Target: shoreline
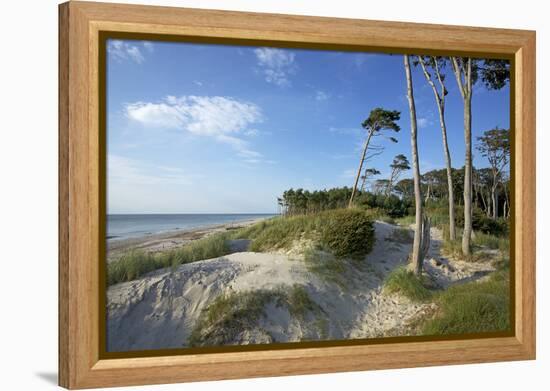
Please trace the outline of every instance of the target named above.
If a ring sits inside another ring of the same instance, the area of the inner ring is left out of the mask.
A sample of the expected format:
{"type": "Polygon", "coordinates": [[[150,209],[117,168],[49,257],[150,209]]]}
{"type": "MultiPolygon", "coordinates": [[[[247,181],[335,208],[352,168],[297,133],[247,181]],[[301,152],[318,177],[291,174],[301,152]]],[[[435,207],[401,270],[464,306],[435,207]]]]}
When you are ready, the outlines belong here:
{"type": "Polygon", "coordinates": [[[272,218],[273,216],[268,217],[262,217],[234,222],[204,226],[195,228],[181,229],[142,235],[142,236],[111,240],[106,238],[106,252],[108,262],[115,260],[121,254],[130,250],[141,250],[154,253],[172,250],[185,245],[191,242],[219,232],[224,232],[249,226],[264,220],[272,218]]]}

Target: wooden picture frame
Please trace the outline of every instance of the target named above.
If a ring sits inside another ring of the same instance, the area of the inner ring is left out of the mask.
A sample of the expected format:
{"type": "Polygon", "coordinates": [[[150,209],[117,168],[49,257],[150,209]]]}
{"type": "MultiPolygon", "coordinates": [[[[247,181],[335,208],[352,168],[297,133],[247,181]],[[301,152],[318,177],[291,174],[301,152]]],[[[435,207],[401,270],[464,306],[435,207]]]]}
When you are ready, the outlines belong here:
{"type": "Polygon", "coordinates": [[[70,1],[59,6],[59,384],[70,389],[302,374],[533,359],[535,358],[535,58],[535,32],[514,30],[251,13],[70,1]],[[337,48],[390,52],[463,53],[510,58],[513,62],[511,98],[516,110],[512,113],[515,148],[512,165],[514,176],[513,274],[514,327],[512,336],[459,339],[421,339],[411,342],[397,340],[381,343],[320,347],[307,346],[289,349],[226,352],[105,359],[100,352],[100,296],[101,278],[98,261],[103,248],[99,215],[102,209],[101,184],[105,169],[100,131],[102,116],[99,94],[100,33],[106,31],[119,33],[158,34],[191,41],[212,40],[219,42],[265,42],[284,47],[337,48]]]}

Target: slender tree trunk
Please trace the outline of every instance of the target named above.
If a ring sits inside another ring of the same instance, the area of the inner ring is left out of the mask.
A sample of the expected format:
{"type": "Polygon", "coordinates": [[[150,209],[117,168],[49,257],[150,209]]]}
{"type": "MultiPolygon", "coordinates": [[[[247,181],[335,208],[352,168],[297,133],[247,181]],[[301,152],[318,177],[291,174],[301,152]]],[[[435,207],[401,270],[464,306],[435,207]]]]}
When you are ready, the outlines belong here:
{"type": "Polygon", "coordinates": [[[438,109],[440,125],[442,136],[443,146],[446,164],[448,191],[449,217],[449,232],[450,240],[455,240],[456,236],[454,204],[454,195],[452,173],[452,168],[451,157],[448,144],[445,116],[445,86],[437,63],[437,59],[433,58],[436,75],[441,87],[441,95],[439,95],[437,89],[428,72],[421,56],[418,57],[425,77],[431,88],[432,88],[438,109]]]}
{"type": "Polygon", "coordinates": [[[348,209],[352,207],[357,188],[357,187],[362,169],[366,156],[369,145],[373,132],[372,128],[369,132],[362,154],[359,165],[351,195],[348,206],[348,209]]]}
{"type": "Polygon", "coordinates": [[[464,190],[464,228],[462,240],[462,251],[464,255],[469,256],[471,252],[472,216],[472,144],[471,140],[472,136],[471,127],[471,109],[472,87],[472,61],[469,57],[464,67],[464,59],[460,65],[456,57],[452,57],[451,61],[458,86],[463,99],[464,119],[465,155],[464,190]],[[462,74],[464,74],[464,84],[462,80],[462,74]]]}
{"type": "MultiPolygon", "coordinates": [[[[472,144],[471,140],[472,136],[471,127],[471,96],[469,92],[468,93],[464,103],[464,131],[466,151],[465,154],[465,167],[464,190],[464,228],[462,242],[462,251],[464,255],[470,255],[471,251],[472,214],[472,144]]],[[[471,65],[470,59],[468,62],[470,69],[471,65]]],[[[471,79],[467,82],[471,85],[471,79]]]]}
{"type": "Polygon", "coordinates": [[[422,198],[420,184],[420,174],[417,141],[417,125],[415,105],[409,59],[409,55],[404,55],[404,63],[407,85],[407,94],[410,112],[411,132],[411,142],[414,184],[415,196],[415,229],[411,259],[415,275],[420,276],[422,272],[423,261],[422,256],[421,249],[423,218],[422,198]]]}

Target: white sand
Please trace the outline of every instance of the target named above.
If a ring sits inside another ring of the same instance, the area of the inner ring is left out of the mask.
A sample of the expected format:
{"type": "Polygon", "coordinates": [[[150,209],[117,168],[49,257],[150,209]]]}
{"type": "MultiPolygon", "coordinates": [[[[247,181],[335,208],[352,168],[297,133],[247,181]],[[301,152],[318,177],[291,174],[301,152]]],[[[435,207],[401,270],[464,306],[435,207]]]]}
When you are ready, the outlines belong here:
{"type": "MultiPolygon", "coordinates": [[[[363,262],[346,270],[346,287],[326,281],[308,271],[306,264],[295,252],[281,253],[264,253],[238,252],[222,257],[183,265],[173,272],[165,270],[154,272],[139,280],[113,285],[108,290],[108,351],[120,351],[184,347],[191,332],[202,310],[221,294],[266,289],[285,289],[297,284],[304,287],[312,300],[322,308],[322,318],[295,319],[286,308],[270,304],[265,309],[266,316],[258,320],[258,327],[242,333],[234,343],[244,344],[249,343],[285,342],[306,340],[364,338],[407,333],[407,325],[419,316],[433,310],[433,304],[416,304],[398,296],[385,294],[382,289],[384,278],[395,268],[406,263],[411,244],[395,242],[391,237],[392,231],[398,227],[381,222],[375,222],[377,243],[363,262]]],[[[494,269],[489,262],[477,263],[454,262],[440,258],[440,232],[432,228],[432,247],[424,268],[437,284],[442,287],[479,278],[494,269]]],[[[236,249],[244,244],[238,242],[236,249]]]]}

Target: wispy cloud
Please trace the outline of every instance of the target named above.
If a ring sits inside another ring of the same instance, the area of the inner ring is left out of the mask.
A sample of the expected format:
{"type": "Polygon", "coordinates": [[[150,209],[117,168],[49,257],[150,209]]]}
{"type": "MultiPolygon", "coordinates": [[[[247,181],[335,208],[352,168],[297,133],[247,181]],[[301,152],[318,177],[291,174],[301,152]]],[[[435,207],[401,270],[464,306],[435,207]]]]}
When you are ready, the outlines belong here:
{"type": "Polygon", "coordinates": [[[417,120],[418,127],[421,128],[425,128],[431,124],[431,122],[428,118],[420,117],[417,120]]]}
{"type": "Polygon", "coordinates": [[[317,90],[315,94],[315,99],[318,101],[325,101],[329,99],[331,95],[321,90],[317,90]]]}
{"type": "Polygon", "coordinates": [[[359,134],[362,128],[358,127],[329,127],[329,132],[337,134],[359,134]]]}
{"type": "Polygon", "coordinates": [[[292,84],[288,76],[296,73],[297,67],[295,60],[295,54],[286,50],[271,48],[258,48],[254,50],[258,64],[260,66],[265,79],[268,83],[272,83],[281,87],[287,87],[292,84]]]}
{"type": "Polygon", "coordinates": [[[109,154],[107,159],[108,171],[108,180],[110,184],[147,185],[169,184],[174,185],[191,185],[194,179],[201,177],[195,174],[189,174],[180,168],[176,167],[156,165],[117,155],[109,154]]]}
{"type": "Polygon", "coordinates": [[[355,178],[357,171],[357,169],[347,169],[343,171],[341,175],[340,174],[341,179],[350,179],[355,178]]]}
{"type": "Polygon", "coordinates": [[[125,105],[125,114],[129,119],[138,122],[147,127],[156,128],[179,129],[198,136],[214,138],[216,141],[227,144],[237,151],[237,155],[246,160],[260,160],[261,154],[253,149],[250,142],[242,137],[249,137],[258,134],[258,130],[249,126],[263,121],[263,116],[260,107],[252,103],[241,101],[231,97],[209,96],[169,96],[159,102],[136,102],[125,105]]]}
{"type": "Polygon", "coordinates": [[[365,65],[368,59],[368,54],[358,53],[353,56],[353,62],[356,67],[360,69],[361,68],[365,65]]]}
{"type": "Polygon", "coordinates": [[[145,61],[145,57],[142,51],[143,49],[151,54],[154,50],[154,45],[150,42],[146,41],[142,41],[141,44],[137,43],[130,43],[125,41],[119,40],[109,40],[107,47],[108,54],[115,60],[119,62],[129,60],[139,64],[143,63],[145,61]]]}

